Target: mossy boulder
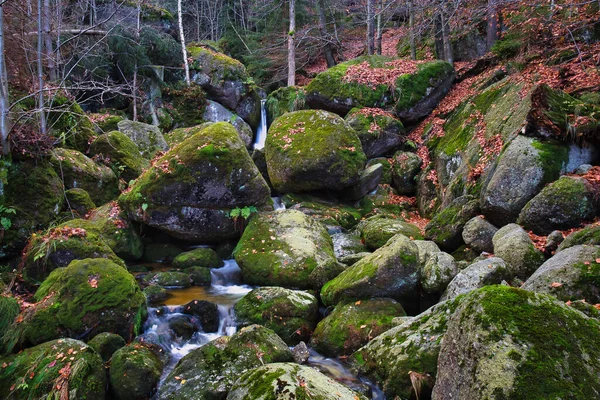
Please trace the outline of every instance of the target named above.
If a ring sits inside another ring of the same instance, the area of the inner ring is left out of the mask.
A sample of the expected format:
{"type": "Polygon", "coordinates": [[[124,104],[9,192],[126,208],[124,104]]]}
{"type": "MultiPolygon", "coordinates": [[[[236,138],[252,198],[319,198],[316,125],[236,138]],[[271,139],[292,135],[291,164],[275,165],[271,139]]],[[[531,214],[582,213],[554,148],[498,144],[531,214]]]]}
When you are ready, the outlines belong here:
{"type": "Polygon", "coordinates": [[[494,254],[506,262],[510,273],[514,276],[524,280],[528,278],[545,260],[544,254],[536,248],[528,234],[518,224],[508,224],[496,232],[492,239],[494,247],[494,254]]]}
{"type": "Polygon", "coordinates": [[[358,371],[374,380],[382,389],[388,398],[410,398],[414,390],[411,381],[411,372],[417,373],[417,377],[423,378],[422,394],[431,391],[437,370],[437,362],[443,338],[447,328],[447,322],[460,302],[457,300],[442,302],[413,318],[385,332],[372,340],[352,355],[352,360],[358,371]]]}
{"type": "Polygon", "coordinates": [[[94,224],[86,220],[77,220],[69,221],[47,231],[43,234],[33,234],[23,254],[23,271],[25,279],[42,282],[54,269],[67,266],[74,260],[79,260],[95,258],[109,260],[125,268],[123,260],[117,256],[103,238],[101,233],[94,224]]]}
{"type": "Polygon", "coordinates": [[[65,191],[66,203],[67,211],[74,211],[76,216],[82,217],[89,213],[93,209],[97,207],[90,197],[90,196],[86,190],[79,188],[74,188],[65,191]]]}
{"type": "Polygon", "coordinates": [[[342,191],[340,197],[347,201],[356,201],[361,199],[373,191],[377,189],[383,175],[384,169],[382,165],[373,165],[364,169],[360,174],[356,182],[342,191]]]}
{"type": "Polygon", "coordinates": [[[107,133],[118,130],[118,123],[125,119],[119,115],[103,114],[99,114],[91,113],[90,118],[94,120],[95,129],[97,133],[102,134],[107,133]]]}
{"type": "Polygon", "coordinates": [[[265,107],[269,124],[276,119],[285,113],[297,111],[304,109],[306,109],[306,93],[303,87],[294,86],[290,87],[283,87],[274,91],[268,95],[265,103],[265,107]]]}
{"type": "Polygon", "coordinates": [[[366,158],[359,140],[354,130],[345,123],[343,119],[336,115],[322,110],[303,110],[285,114],[273,122],[268,132],[265,150],[268,172],[273,187],[280,192],[299,192],[323,189],[340,190],[356,182],[365,165],[366,158]]]}
{"type": "Polygon", "coordinates": [[[366,168],[368,168],[374,165],[382,165],[383,169],[383,174],[379,184],[390,185],[392,184],[392,163],[391,159],[386,158],[382,157],[378,157],[376,158],[370,159],[367,161],[366,168]]]}
{"type": "Polygon", "coordinates": [[[558,247],[557,251],[561,251],[570,247],[583,244],[588,245],[600,245],[600,225],[596,224],[592,224],[587,226],[580,230],[574,232],[568,235],[562,242],[558,247]]]}
{"type": "Polygon", "coordinates": [[[237,237],[239,226],[230,214],[232,209],[246,209],[263,207],[270,202],[270,190],[254,164],[238,134],[231,124],[222,122],[213,124],[190,137],[157,160],[154,166],[142,174],[127,193],[122,195],[119,201],[132,219],[159,229],[171,235],[185,240],[206,241],[215,241],[237,237]]]}
{"type": "Polygon", "coordinates": [[[189,275],[191,282],[193,286],[210,286],[212,281],[211,270],[210,268],[202,267],[191,267],[184,270],[189,275]]]}
{"type": "Polygon", "coordinates": [[[35,345],[61,337],[93,337],[100,332],[115,332],[126,340],[130,340],[140,332],[143,318],[146,312],[145,299],[135,279],[125,268],[105,259],[86,259],[73,261],[67,267],[58,269],[52,272],[35,293],[36,304],[24,312],[22,322],[13,325],[10,329],[10,333],[14,339],[14,348],[21,348],[35,345]]]}
{"type": "Polygon", "coordinates": [[[156,153],[160,151],[167,151],[169,147],[165,140],[163,135],[158,127],[140,122],[137,122],[128,120],[124,120],[118,123],[118,131],[123,133],[133,141],[144,158],[149,160],[153,158],[156,153]]]}
{"type": "Polygon", "coordinates": [[[598,364],[588,362],[600,357],[600,349],[598,345],[599,322],[549,296],[503,286],[490,286],[467,294],[449,321],[440,352],[436,382],[433,393],[433,399],[452,398],[469,399],[576,398],[595,398],[600,396],[600,373],[598,364]]]}
{"type": "Polygon", "coordinates": [[[454,259],[450,254],[443,252],[433,252],[429,254],[425,263],[421,265],[420,276],[420,282],[421,286],[425,292],[435,294],[441,294],[460,271],[459,267],[454,259]]]}
{"type": "Polygon", "coordinates": [[[206,122],[199,125],[194,126],[175,129],[173,131],[169,132],[164,135],[166,141],[171,148],[197,133],[201,130],[213,124],[215,122],[206,122]]]}
{"type": "Polygon", "coordinates": [[[261,213],[252,217],[234,252],[235,259],[242,271],[244,282],[253,285],[275,285],[283,287],[305,289],[311,288],[318,289],[328,280],[336,276],[342,269],[335,258],[332,241],[323,225],[299,211],[293,210],[286,210],[272,213],[261,213]]]}
{"type": "Polygon", "coordinates": [[[219,103],[209,100],[203,115],[203,119],[208,122],[227,122],[233,125],[247,148],[252,148],[254,134],[251,127],[240,117],[236,114],[228,110],[219,103]]]}
{"type": "Polygon", "coordinates": [[[83,342],[72,339],[57,339],[23,351],[18,354],[0,358],[0,363],[6,367],[0,368],[0,397],[4,399],[49,399],[59,398],[64,395],[73,400],[105,400],[106,375],[102,359],[94,350],[83,342]]]}
{"type": "Polygon", "coordinates": [[[193,300],[181,307],[181,312],[198,318],[199,321],[202,327],[203,332],[218,332],[220,319],[219,311],[217,304],[204,300],[193,300]]]}
{"type": "Polygon", "coordinates": [[[323,224],[328,228],[341,226],[345,229],[351,229],[359,222],[363,215],[362,210],[358,209],[352,205],[342,203],[336,199],[325,199],[309,195],[304,195],[288,194],[282,197],[282,201],[287,208],[300,211],[323,224]]]}
{"type": "Polygon", "coordinates": [[[21,162],[9,165],[5,170],[0,167],[0,176],[6,171],[6,181],[0,178],[0,200],[5,207],[16,211],[13,213],[4,212],[3,217],[11,221],[10,229],[3,230],[3,238],[0,244],[0,258],[19,255],[32,232],[42,229],[46,229],[57,216],[63,207],[64,203],[63,185],[58,175],[48,162],[21,162]]]}
{"type": "Polygon", "coordinates": [[[600,257],[600,246],[576,245],[559,252],[541,265],[525,283],[522,289],[552,295],[563,301],[576,300],[582,299],[592,304],[600,303],[600,257]]]}
{"type": "Polygon", "coordinates": [[[120,336],[116,334],[107,332],[103,332],[95,336],[87,344],[92,348],[101,356],[102,360],[106,362],[110,360],[114,352],[123,347],[126,346],[125,340],[120,336]]]}
{"type": "Polygon", "coordinates": [[[296,399],[331,400],[363,400],[367,398],[353,391],[329,377],[310,367],[292,363],[272,363],[248,371],[236,381],[227,397],[228,400],[265,400],[269,399],[280,400],[293,398],[296,399]]]}
{"type": "Polygon", "coordinates": [[[346,123],[355,130],[361,142],[363,149],[367,158],[378,157],[396,149],[404,143],[405,139],[402,135],[404,132],[404,127],[401,122],[392,115],[379,109],[368,108],[356,109],[351,110],[345,118],[346,123]]]}
{"type": "Polygon", "coordinates": [[[185,269],[191,267],[214,268],[219,268],[224,265],[223,261],[214,250],[210,248],[201,247],[189,251],[178,254],[173,260],[172,265],[175,268],[185,269]]]}
{"type": "Polygon", "coordinates": [[[114,353],[111,359],[110,372],[110,381],[112,392],[118,400],[124,400],[150,398],[159,382],[164,367],[168,357],[160,347],[143,343],[132,343],[132,344],[122,347],[114,353]]]}
{"type": "Polygon", "coordinates": [[[564,176],[545,187],[542,191],[527,203],[521,212],[518,221],[524,228],[540,235],[546,235],[555,230],[565,230],[580,226],[584,222],[590,220],[596,215],[597,209],[596,192],[591,184],[584,178],[564,176]]]}
{"type": "Polygon", "coordinates": [[[292,355],[286,344],[270,329],[256,325],[243,328],[232,336],[221,337],[191,352],[180,360],[173,371],[167,376],[158,393],[159,398],[167,400],[179,400],[205,398],[213,398],[224,399],[236,380],[246,371],[268,363],[292,361],[292,355]]]}
{"type": "Polygon", "coordinates": [[[485,286],[499,284],[504,280],[509,280],[513,277],[510,272],[510,270],[505,261],[497,257],[490,258],[478,261],[470,265],[458,273],[448,285],[446,290],[442,296],[442,300],[446,300],[455,298],[461,295],[485,286]]]}
{"type": "Polygon", "coordinates": [[[418,273],[418,250],[415,244],[407,237],[398,233],[383,246],[370,255],[363,258],[326,284],[321,291],[321,299],[325,305],[330,306],[342,302],[354,301],[376,297],[389,297],[399,301],[406,309],[409,302],[417,297],[418,273]]]}
{"type": "Polygon", "coordinates": [[[392,321],[394,317],[404,316],[405,312],[401,305],[392,299],[382,298],[378,299],[368,299],[346,304],[338,304],[331,313],[318,324],[311,339],[310,344],[317,351],[328,356],[334,356],[349,355],[382,333],[395,326],[392,321]]]}
{"type": "Polygon", "coordinates": [[[115,199],[119,193],[118,179],[114,172],[106,166],[97,163],[78,151],[58,148],[54,150],[51,162],[55,170],[60,172],[65,188],[69,189],[76,188],[81,188],[87,191],[94,203],[99,204],[103,204],[115,199]]]}
{"type": "Polygon", "coordinates": [[[398,194],[405,195],[415,194],[417,187],[416,176],[421,170],[422,161],[420,157],[413,153],[401,151],[394,154],[393,158],[391,159],[392,167],[392,185],[398,194]]]}
{"type": "Polygon", "coordinates": [[[98,136],[92,143],[90,147],[90,154],[100,157],[119,172],[119,176],[123,178],[126,182],[136,179],[150,164],[141,154],[140,150],[134,141],[128,136],[118,131],[111,131],[111,132],[98,136]]]}
{"type": "Polygon", "coordinates": [[[542,189],[544,185],[558,178],[561,171],[568,164],[568,148],[562,145],[546,142],[542,142],[518,135],[507,147],[498,160],[497,167],[481,193],[481,211],[492,223],[502,226],[516,221],[521,211],[529,201],[542,189]]]}
{"type": "Polygon", "coordinates": [[[150,285],[143,289],[143,294],[145,295],[148,305],[153,306],[159,305],[169,298],[169,295],[167,291],[164,287],[157,285],[150,285]]]}
{"type": "Polygon", "coordinates": [[[387,218],[381,215],[377,215],[361,221],[356,227],[356,231],[360,234],[361,239],[370,250],[375,250],[383,246],[393,237],[399,233],[415,240],[424,239],[418,227],[399,219],[387,218]]]}
{"type": "Polygon", "coordinates": [[[259,324],[271,329],[276,333],[289,345],[294,345],[302,341],[308,341],[317,323],[318,311],[318,301],[314,296],[306,292],[293,290],[277,287],[262,287],[253,290],[237,302],[234,308],[238,322],[243,326],[254,324],[259,324]]]}
{"type": "Polygon", "coordinates": [[[461,196],[453,201],[451,204],[435,215],[425,228],[425,237],[439,245],[443,250],[454,251],[463,244],[462,234],[464,226],[469,220],[479,214],[479,200],[471,196],[461,196]]]}
{"type": "Polygon", "coordinates": [[[463,240],[467,246],[469,246],[478,252],[482,252],[493,253],[493,245],[492,238],[498,229],[484,218],[481,216],[476,216],[471,219],[464,225],[462,235],[463,240]]]}
{"type": "Polygon", "coordinates": [[[334,252],[336,258],[340,258],[359,253],[368,251],[367,250],[361,239],[359,235],[350,233],[336,233],[331,236],[333,242],[334,252]]]}
{"type": "Polygon", "coordinates": [[[58,94],[52,97],[50,110],[47,114],[47,125],[53,136],[59,139],[59,143],[64,147],[82,152],[86,152],[95,134],[93,124],[88,116],[77,102],[68,98],[63,94],[58,94]]]}
{"type": "Polygon", "coordinates": [[[151,285],[156,285],[164,287],[171,287],[186,288],[191,286],[191,281],[189,273],[174,271],[162,271],[164,272],[149,273],[144,279],[144,283],[151,285]]]}

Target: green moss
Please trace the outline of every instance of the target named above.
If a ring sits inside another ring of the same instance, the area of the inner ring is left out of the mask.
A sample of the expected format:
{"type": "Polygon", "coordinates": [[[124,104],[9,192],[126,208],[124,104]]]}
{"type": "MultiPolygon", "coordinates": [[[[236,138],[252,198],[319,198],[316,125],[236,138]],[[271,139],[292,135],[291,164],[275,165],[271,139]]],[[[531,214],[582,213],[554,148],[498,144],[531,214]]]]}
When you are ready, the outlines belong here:
{"type": "Polygon", "coordinates": [[[151,395],[159,381],[164,365],[164,361],[156,354],[159,350],[153,346],[140,343],[122,347],[114,353],[111,359],[110,378],[111,386],[118,399],[129,399],[146,398],[151,395]]]}
{"type": "MultiPolygon", "coordinates": [[[[0,354],[4,354],[4,344],[5,340],[4,335],[7,330],[19,313],[20,312],[20,308],[15,298],[2,295],[0,295],[0,354]]],[[[7,341],[11,341],[13,338],[6,338],[7,341]]]]}
{"type": "Polygon", "coordinates": [[[83,216],[96,207],[94,203],[91,199],[88,193],[83,189],[79,188],[70,189],[65,192],[65,196],[67,200],[68,204],[68,208],[76,211],[80,215],[78,216],[83,216]]]}
{"type": "Polygon", "coordinates": [[[533,140],[532,145],[538,152],[540,163],[544,172],[543,183],[549,183],[555,181],[559,177],[561,172],[567,165],[569,157],[569,151],[567,146],[556,142],[541,142],[537,140],[533,140]]]}
{"type": "Polygon", "coordinates": [[[443,61],[435,61],[418,65],[416,74],[405,74],[396,79],[394,93],[397,100],[395,107],[397,112],[406,111],[410,109],[428,94],[428,89],[437,86],[441,80],[451,75],[454,69],[452,65],[443,61]]]}
{"type": "Polygon", "coordinates": [[[194,84],[190,86],[175,86],[164,89],[164,94],[167,100],[169,100],[173,106],[170,110],[170,114],[172,118],[172,123],[176,126],[195,126],[204,122],[204,115],[207,105],[206,94],[203,88],[198,85],[194,84]]]}
{"type": "Polygon", "coordinates": [[[526,44],[522,36],[515,32],[516,33],[509,33],[505,34],[503,38],[495,42],[491,49],[492,53],[502,59],[508,59],[513,57],[520,53],[524,48],[526,44]]]}
{"type": "Polygon", "coordinates": [[[567,236],[563,242],[559,245],[559,251],[577,245],[600,245],[600,225],[590,225],[578,231],[576,231],[567,236]]]}
{"type": "Polygon", "coordinates": [[[207,122],[196,126],[181,128],[176,129],[169,133],[165,135],[165,139],[169,146],[172,147],[182,142],[189,137],[194,135],[203,129],[211,125],[213,122],[207,122]]]}
{"type": "Polygon", "coordinates": [[[97,156],[101,156],[106,160],[110,160],[110,165],[117,176],[121,177],[127,182],[136,178],[141,174],[143,170],[149,167],[150,163],[146,159],[142,157],[137,146],[129,137],[122,133],[117,131],[113,131],[97,137],[90,147],[90,153],[97,156]]]}
{"type": "Polygon", "coordinates": [[[268,115],[270,121],[273,121],[280,116],[288,112],[292,112],[305,109],[306,93],[304,88],[295,86],[293,87],[284,87],[274,91],[267,98],[265,105],[268,115]]]}
{"type": "Polygon", "coordinates": [[[248,77],[244,65],[240,62],[222,53],[217,52],[207,47],[197,46],[188,46],[188,51],[195,61],[191,64],[190,68],[202,71],[211,78],[211,84],[216,86],[226,80],[248,82],[248,77]]]}
{"type": "Polygon", "coordinates": [[[101,119],[95,123],[100,131],[106,133],[118,130],[117,124],[125,119],[121,116],[117,115],[111,115],[101,119]]]}
{"type": "Polygon", "coordinates": [[[64,147],[80,151],[85,152],[89,146],[89,142],[95,134],[92,123],[88,117],[77,102],[68,98],[62,94],[58,94],[51,99],[51,111],[47,113],[47,123],[53,135],[58,138],[60,142],[64,147]]]}
{"type": "Polygon", "coordinates": [[[218,268],[223,266],[223,262],[216,252],[210,248],[199,248],[183,253],[176,256],[172,263],[173,267],[185,269],[191,267],[218,268]]]}

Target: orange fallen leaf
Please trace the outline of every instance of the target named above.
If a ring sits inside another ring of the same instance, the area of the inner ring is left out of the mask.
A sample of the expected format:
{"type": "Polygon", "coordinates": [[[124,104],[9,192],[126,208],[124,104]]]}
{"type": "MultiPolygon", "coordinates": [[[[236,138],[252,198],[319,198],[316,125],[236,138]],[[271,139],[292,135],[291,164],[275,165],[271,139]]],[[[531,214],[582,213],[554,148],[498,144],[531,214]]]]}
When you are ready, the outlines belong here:
{"type": "Polygon", "coordinates": [[[554,282],[550,284],[551,287],[556,288],[563,286],[561,285],[563,284],[558,282],[554,282]]]}
{"type": "Polygon", "coordinates": [[[355,302],[355,305],[360,305],[361,303],[360,299],[359,301],[355,302]]]}

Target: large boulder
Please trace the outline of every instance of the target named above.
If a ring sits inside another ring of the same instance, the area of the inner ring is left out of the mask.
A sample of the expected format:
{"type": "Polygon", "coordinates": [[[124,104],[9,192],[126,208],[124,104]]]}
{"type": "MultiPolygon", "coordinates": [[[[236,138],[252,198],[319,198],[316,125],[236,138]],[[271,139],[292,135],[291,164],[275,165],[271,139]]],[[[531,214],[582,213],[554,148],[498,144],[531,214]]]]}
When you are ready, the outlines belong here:
{"type": "Polygon", "coordinates": [[[244,232],[234,252],[234,256],[241,270],[245,282],[252,285],[274,285],[284,287],[304,289],[312,288],[319,289],[324,283],[338,274],[342,269],[335,258],[332,241],[326,230],[322,225],[300,211],[291,210],[269,213],[261,213],[253,217],[244,232]]]}
{"type": "Polygon", "coordinates": [[[600,303],[600,262],[600,246],[576,245],[559,252],[539,267],[531,277],[523,284],[523,289],[552,295],[563,301],[576,300],[584,300],[592,304],[600,303]]]}
{"type": "Polygon", "coordinates": [[[179,268],[184,269],[192,267],[213,268],[219,268],[223,266],[224,262],[214,250],[210,248],[202,247],[178,254],[172,261],[172,266],[175,268],[179,268]]]}
{"type": "Polygon", "coordinates": [[[394,150],[403,144],[406,138],[400,134],[404,133],[404,127],[400,121],[391,114],[377,108],[352,109],[345,118],[346,122],[355,130],[361,142],[363,149],[367,158],[371,158],[384,155],[394,150]]]}
{"type": "Polygon", "coordinates": [[[239,214],[245,209],[249,211],[266,205],[270,200],[270,190],[246,150],[236,130],[228,123],[214,123],[190,137],[167,153],[161,158],[134,183],[129,192],[121,196],[120,202],[131,218],[166,232],[171,235],[182,239],[200,241],[214,241],[236,237],[238,233],[237,219],[229,214],[233,209],[237,209],[239,214]]]}
{"type": "Polygon", "coordinates": [[[380,298],[382,299],[368,299],[346,304],[338,304],[328,316],[319,322],[310,341],[310,346],[324,355],[331,356],[350,355],[371,340],[394,326],[393,319],[400,316],[405,316],[405,312],[401,305],[392,299],[380,298]]]}
{"type": "Polygon", "coordinates": [[[570,247],[577,245],[585,244],[590,245],[600,245],[600,224],[592,224],[580,230],[574,232],[568,235],[560,244],[557,251],[561,251],[570,247]]]}
{"type": "Polygon", "coordinates": [[[74,214],[71,215],[76,216],[83,217],[95,208],[96,208],[96,204],[92,200],[89,195],[88,192],[83,189],[79,188],[73,188],[65,191],[64,195],[66,199],[66,211],[74,214]]]}
{"type": "Polygon", "coordinates": [[[479,214],[479,205],[478,200],[470,196],[461,196],[453,201],[452,203],[437,214],[434,217],[427,225],[425,229],[425,237],[433,241],[440,246],[443,250],[452,251],[457,249],[463,243],[462,234],[465,224],[472,218],[479,214]]]}
{"type": "Polygon", "coordinates": [[[437,362],[443,338],[447,328],[447,322],[459,303],[459,299],[440,303],[408,321],[385,332],[372,340],[366,345],[353,354],[352,359],[359,372],[372,378],[382,389],[388,398],[410,398],[414,394],[413,389],[412,378],[416,378],[422,382],[421,389],[422,398],[426,398],[426,393],[431,391],[435,379],[437,368],[437,362]]]}
{"type": "Polygon", "coordinates": [[[318,301],[314,296],[306,292],[293,290],[277,287],[262,287],[253,290],[237,302],[234,308],[238,322],[242,326],[254,324],[259,324],[271,329],[276,333],[289,345],[294,345],[302,341],[308,341],[317,323],[318,311],[318,301]]]}
{"type": "Polygon", "coordinates": [[[152,159],[157,152],[162,151],[167,151],[169,147],[164,138],[159,128],[155,126],[139,122],[136,122],[128,120],[124,120],[118,123],[118,130],[130,138],[137,146],[144,158],[148,159],[152,159]]]}
{"type": "Polygon", "coordinates": [[[52,272],[35,293],[36,304],[29,308],[24,312],[22,321],[14,324],[10,329],[14,339],[14,347],[19,348],[40,344],[46,341],[62,337],[84,338],[88,336],[93,337],[100,332],[115,332],[128,341],[141,331],[143,317],[146,312],[145,299],[135,279],[125,268],[105,259],[86,259],[71,262],[68,267],[58,269],[52,272]]]}
{"type": "Polygon", "coordinates": [[[462,237],[466,245],[470,247],[479,253],[483,252],[492,253],[494,249],[492,239],[498,229],[484,218],[481,216],[476,216],[469,220],[463,227],[462,237]]]}
{"type": "Polygon", "coordinates": [[[292,361],[292,355],[286,344],[271,330],[257,325],[253,325],[242,329],[233,336],[223,336],[199,348],[192,351],[180,360],[173,371],[166,377],[158,393],[158,398],[168,400],[186,400],[210,398],[217,399],[224,399],[236,380],[245,372],[251,369],[270,363],[292,361]]]}
{"type": "Polygon", "coordinates": [[[392,167],[392,185],[400,195],[410,195],[415,193],[417,186],[416,176],[421,170],[422,161],[420,157],[413,153],[401,151],[394,154],[393,158],[391,159],[392,167]]]}
{"type": "Polygon", "coordinates": [[[73,400],[105,400],[106,374],[102,359],[94,350],[83,342],[72,339],[57,339],[23,351],[18,354],[0,358],[0,364],[4,367],[0,368],[0,398],[20,400],[33,399],[56,399],[63,398],[73,400]]]}
{"type": "Polygon", "coordinates": [[[538,235],[546,235],[555,230],[565,230],[580,226],[583,222],[593,219],[597,211],[597,192],[587,180],[579,177],[564,176],[547,186],[538,194],[526,204],[520,214],[518,222],[526,229],[531,230],[538,235]]]}
{"type": "Polygon", "coordinates": [[[448,285],[446,290],[441,299],[446,300],[455,298],[460,295],[488,285],[500,284],[504,280],[509,280],[513,277],[510,273],[505,261],[497,257],[477,261],[461,271],[456,275],[448,285]]]}
{"type": "Polygon", "coordinates": [[[418,227],[409,223],[399,219],[385,218],[385,216],[377,215],[360,222],[356,227],[356,231],[360,233],[361,239],[368,248],[375,250],[383,246],[394,236],[398,234],[404,235],[412,239],[418,240],[423,238],[418,227]]]}
{"type": "Polygon", "coordinates": [[[120,172],[120,176],[127,182],[136,178],[151,164],[141,154],[140,150],[130,137],[116,130],[97,137],[90,146],[90,153],[104,161],[108,165],[112,165],[120,172]]]}
{"type": "Polygon", "coordinates": [[[339,259],[348,256],[364,252],[368,251],[367,250],[361,239],[358,235],[349,233],[336,233],[331,236],[333,243],[335,257],[339,259]]]}
{"type": "Polygon", "coordinates": [[[366,158],[359,140],[354,130],[347,125],[340,116],[321,110],[304,110],[285,114],[273,122],[268,132],[265,150],[268,172],[273,187],[280,192],[297,192],[323,189],[340,190],[356,182],[365,165],[366,158]]]}
{"type": "Polygon", "coordinates": [[[333,400],[366,400],[364,396],[353,391],[313,368],[292,363],[271,363],[248,371],[237,380],[227,397],[227,400],[271,400],[298,399],[333,400]]]}
{"type": "Polygon", "coordinates": [[[469,400],[474,399],[590,399],[600,397],[600,365],[590,361],[600,358],[599,336],[600,322],[578,311],[551,297],[505,286],[491,286],[469,293],[461,302],[454,314],[450,317],[438,360],[436,381],[432,399],[454,399],[469,400]]]}
{"type": "Polygon", "coordinates": [[[444,290],[460,271],[458,266],[454,258],[450,254],[440,251],[429,254],[425,263],[421,264],[420,277],[420,282],[421,286],[426,293],[438,294],[443,292],[444,290]]]}
{"type": "Polygon", "coordinates": [[[209,100],[203,115],[203,119],[208,122],[229,122],[235,127],[247,149],[251,147],[253,143],[253,132],[251,127],[241,118],[237,114],[233,113],[220,104],[209,100]]]}
{"type": "Polygon", "coordinates": [[[116,198],[120,192],[118,184],[118,179],[114,172],[107,166],[98,164],[83,154],[75,150],[62,149],[56,148],[51,161],[56,171],[60,172],[65,188],[69,189],[76,188],[81,188],[87,191],[94,203],[99,204],[103,204],[116,198]]]}
{"type": "Polygon", "coordinates": [[[508,224],[497,231],[492,239],[494,247],[494,254],[506,262],[510,273],[514,276],[524,280],[528,278],[545,260],[544,254],[534,246],[533,242],[528,234],[518,224],[508,224]]]}
{"type": "Polygon", "coordinates": [[[370,255],[363,258],[326,284],[321,291],[321,299],[326,306],[334,305],[340,302],[354,301],[376,297],[389,297],[399,301],[405,306],[417,297],[418,273],[418,250],[415,244],[407,237],[398,233],[383,246],[370,255]]]}
{"type": "Polygon", "coordinates": [[[125,340],[119,335],[107,332],[103,332],[93,337],[87,344],[91,347],[101,356],[102,360],[106,362],[110,360],[114,352],[123,347],[126,346],[125,340]]]}

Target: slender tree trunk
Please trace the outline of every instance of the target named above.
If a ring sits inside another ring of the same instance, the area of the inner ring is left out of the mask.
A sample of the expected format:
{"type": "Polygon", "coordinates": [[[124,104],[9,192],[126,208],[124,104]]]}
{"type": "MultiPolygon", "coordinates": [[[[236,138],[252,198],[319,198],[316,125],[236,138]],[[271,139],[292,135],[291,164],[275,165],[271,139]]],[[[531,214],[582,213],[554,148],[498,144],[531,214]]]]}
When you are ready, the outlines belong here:
{"type": "Polygon", "coordinates": [[[367,41],[367,51],[368,55],[373,55],[375,52],[375,32],[374,9],[374,0],[367,0],[367,33],[366,37],[367,41]]]}
{"type": "Polygon", "coordinates": [[[187,53],[184,34],[182,16],[182,0],[178,0],[177,5],[178,3],[178,19],[180,38],[182,50],[183,59],[185,72],[185,79],[187,86],[190,86],[191,84],[188,60],[187,59],[187,53]]]}
{"type": "Polygon", "coordinates": [[[449,22],[446,15],[444,15],[443,24],[443,38],[444,56],[444,60],[452,64],[454,62],[452,49],[450,37],[450,29],[449,22]]]}
{"type": "Polygon", "coordinates": [[[412,60],[416,60],[416,39],[415,24],[414,5],[412,0],[408,0],[409,22],[409,31],[410,51],[412,60]]]}
{"type": "Polygon", "coordinates": [[[334,58],[329,35],[327,29],[326,21],[325,8],[323,0],[317,0],[316,3],[319,19],[319,23],[320,37],[324,39],[323,51],[325,59],[326,59],[327,67],[330,68],[336,65],[335,59],[334,58]]]}
{"type": "Polygon", "coordinates": [[[436,55],[437,59],[444,60],[445,58],[444,50],[443,31],[443,20],[441,12],[438,12],[434,18],[434,42],[436,55]]]}
{"type": "MultiPolygon", "coordinates": [[[[138,70],[138,63],[137,58],[134,65],[133,81],[133,85],[132,89],[133,95],[133,121],[138,121],[137,104],[137,94],[138,86],[137,82],[138,70]]],[[[141,0],[137,0],[137,25],[135,34],[136,40],[139,44],[140,31],[141,15],[141,0]]]]}
{"type": "Polygon", "coordinates": [[[5,60],[4,37],[3,4],[0,4],[0,133],[2,149],[5,156],[10,153],[10,146],[8,138],[9,130],[9,117],[8,119],[9,107],[8,77],[5,60]]]}
{"type": "Polygon", "coordinates": [[[53,52],[52,43],[50,23],[51,19],[51,15],[50,0],[44,0],[43,7],[44,34],[45,44],[45,52],[46,60],[48,68],[49,76],[50,80],[53,81],[57,78],[55,61],[53,52]]]}
{"type": "Polygon", "coordinates": [[[382,35],[383,31],[382,20],[383,4],[383,0],[378,0],[377,5],[378,3],[377,10],[377,19],[376,42],[376,53],[380,55],[382,54],[382,35]]]}
{"type": "Polygon", "coordinates": [[[498,37],[498,27],[497,8],[495,0],[488,0],[487,11],[486,9],[487,26],[486,39],[487,47],[488,52],[496,41],[498,37]]]}
{"type": "Polygon", "coordinates": [[[295,86],[295,71],[296,67],[295,60],[295,31],[296,27],[295,14],[295,0],[289,0],[289,18],[290,20],[288,36],[288,83],[287,81],[288,86],[295,86]]]}
{"type": "Polygon", "coordinates": [[[38,0],[37,4],[38,18],[38,32],[37,55],[37,67],[38,89],[39,90],[38,97],[39,118],[40,128],[40,132],[43,136],[47,134],[47,129],[44,108],[44,94],[43,90],[44,88],[43,65],[43,19],[42,0],[38,0]]]}

